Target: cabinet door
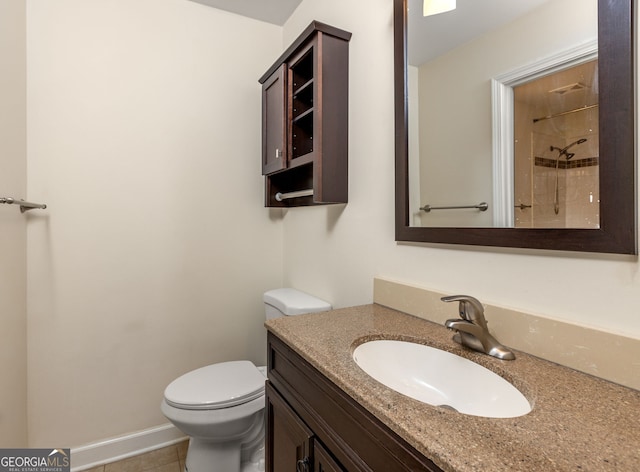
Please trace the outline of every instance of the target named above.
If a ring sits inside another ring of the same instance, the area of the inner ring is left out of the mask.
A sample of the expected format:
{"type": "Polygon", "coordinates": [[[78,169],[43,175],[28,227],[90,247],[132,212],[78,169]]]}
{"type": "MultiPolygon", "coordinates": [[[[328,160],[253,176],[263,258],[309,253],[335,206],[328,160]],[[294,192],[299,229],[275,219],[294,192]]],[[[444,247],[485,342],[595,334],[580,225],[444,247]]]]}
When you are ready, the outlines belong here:
{"type": "Polygon", "coordinates": [[[267,410],[266,423],[266,472],[310,472],[311,444],[312,433],[289,406],[271,386],[267,381],[266,394],[266,406],[267,410]]]}
{"type": "Polygon", "coordinates": [[[285,168],[287,158],[285,154],[287,143],[286,132],[287,128],[286,123],[287,112],[286,93],[287,89],[286,85],[287,69],[284,64],[264,82],[262,89],[262,174],[267,175],[285,168]]]}
{"type": "Polygon", "coordinates": [[[322,445],[319,441],[314,441],[313,447],[314,453],[314,463],[313,472],[346,472],[346,470],[339,465],[322,445]]]}

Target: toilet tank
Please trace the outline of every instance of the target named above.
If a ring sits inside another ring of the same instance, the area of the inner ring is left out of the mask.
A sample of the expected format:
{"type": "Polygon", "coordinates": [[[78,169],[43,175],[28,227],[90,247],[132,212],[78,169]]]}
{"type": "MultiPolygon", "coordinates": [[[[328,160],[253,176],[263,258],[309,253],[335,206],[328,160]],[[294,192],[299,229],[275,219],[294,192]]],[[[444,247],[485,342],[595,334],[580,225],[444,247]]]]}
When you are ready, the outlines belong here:
{"type": "Polygon", "coordinates": [[[295,289],[289,288],[281,288],[265,292],[263,298],[265,305],[266,319],[272,319],[287,316],[326,311],[330,310],[333,307],[325,301],[313,296],[295,289]]]}

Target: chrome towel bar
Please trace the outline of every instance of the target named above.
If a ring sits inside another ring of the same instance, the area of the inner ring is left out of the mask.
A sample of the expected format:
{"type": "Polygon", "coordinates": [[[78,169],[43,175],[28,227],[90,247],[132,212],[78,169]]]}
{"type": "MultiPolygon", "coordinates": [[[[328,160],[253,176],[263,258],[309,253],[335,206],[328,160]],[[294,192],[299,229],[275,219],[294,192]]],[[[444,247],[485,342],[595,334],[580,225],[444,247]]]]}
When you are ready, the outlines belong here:
{"type": "Polygon", "coordinates": [[[22,213],[26,211],[33,209],[45,209],[47,208],[46,204],[42,204],[27,202],[23,200],[17,200],[13,198],[9,197],[0,197],[0,203],[5,204],[18,204],[22,213]]]}
{"type": "Polygon", "coordinates": [[[307,189],[309,190],[304,190],[285,193],[281,193],[279,192],[275,194],[275,199],[279,202],[288,199],[314,195],[313,189],[307,189]]]}
{"type": "Polygon", "coordinates": [[[485,211],[488,209],[488,205],[486,202],[482,202],[476,205],[462,206],[444,206],[436,207],[429,205],[425,205],[419,209],[428,212],[434,210],[457,209],[477,209],[481,211],[485,211]]]}

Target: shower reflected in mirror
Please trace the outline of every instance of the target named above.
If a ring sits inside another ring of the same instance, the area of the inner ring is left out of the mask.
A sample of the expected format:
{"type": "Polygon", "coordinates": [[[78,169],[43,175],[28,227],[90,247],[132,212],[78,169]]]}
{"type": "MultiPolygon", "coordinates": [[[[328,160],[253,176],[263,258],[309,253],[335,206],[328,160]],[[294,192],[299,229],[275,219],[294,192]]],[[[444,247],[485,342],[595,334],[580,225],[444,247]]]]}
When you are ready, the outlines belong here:
{"type": "Polygon", "coordinates": [[[551,151],[558,150],[558,156],[556,160],[556,174],[555,179],[554,202],[554,212],[557,216],[560,210],[559,201],[559,164],[562,156],[567,160],[567,161],[573,157],[574,157],[575,153],[568,153],[567,150],[574,145],[584,143],[588,139],[584,138],[576,141],[568,145],[561,149],[555,146],[550,146],[551,151]]]}
{"type": "Polygon", "coordinates": [[[514,223],[517,228],[575,228],[594,229],[600,226],[599,209],[598,88],[596,59],[531,81],[514,87],[514,223]]]}

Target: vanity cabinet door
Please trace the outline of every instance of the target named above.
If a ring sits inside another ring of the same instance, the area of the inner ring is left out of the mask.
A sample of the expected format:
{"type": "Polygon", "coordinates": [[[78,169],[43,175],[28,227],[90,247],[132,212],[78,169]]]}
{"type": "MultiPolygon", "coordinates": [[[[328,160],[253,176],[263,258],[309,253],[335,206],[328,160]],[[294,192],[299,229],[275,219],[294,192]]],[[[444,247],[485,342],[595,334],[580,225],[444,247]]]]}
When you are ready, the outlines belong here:
{"type": "Polygon", "coordinates": [[[266,457],[266,472],[346,472],[327,450],[308,427],[267,381],[266,394],[266,402],[267,414],[266,419],[267,437],[266,457]]]}
{"type": "Polygon", "coordinates": [[[297,416],[286,403],[271,387],[267,381],[266,392],[266,405],[267,413],[266,417],[267,439],[266,456],[266,472],[310,472],[312,438],[313,434],[309,429],[297,416]]]}
{"type": "Polygon", "coordinates": [[[324,448],[320,442],[314,441],[314,463],[313,472],[346,472],[333,458],[328,451],[324,448]]]}

